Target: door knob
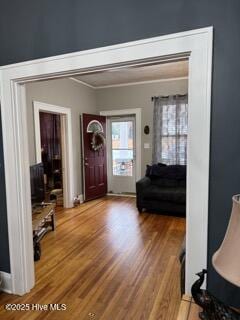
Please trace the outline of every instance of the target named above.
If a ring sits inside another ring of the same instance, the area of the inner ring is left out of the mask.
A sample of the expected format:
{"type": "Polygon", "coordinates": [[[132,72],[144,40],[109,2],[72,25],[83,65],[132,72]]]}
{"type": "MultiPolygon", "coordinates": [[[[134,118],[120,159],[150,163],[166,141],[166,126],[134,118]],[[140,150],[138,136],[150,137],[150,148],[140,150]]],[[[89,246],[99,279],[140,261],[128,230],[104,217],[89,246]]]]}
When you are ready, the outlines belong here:
{"type": "Polygon", "coordinates": [[[88,166],[90,164],[86,163],[85,162],[85,166],[88,166]]]}

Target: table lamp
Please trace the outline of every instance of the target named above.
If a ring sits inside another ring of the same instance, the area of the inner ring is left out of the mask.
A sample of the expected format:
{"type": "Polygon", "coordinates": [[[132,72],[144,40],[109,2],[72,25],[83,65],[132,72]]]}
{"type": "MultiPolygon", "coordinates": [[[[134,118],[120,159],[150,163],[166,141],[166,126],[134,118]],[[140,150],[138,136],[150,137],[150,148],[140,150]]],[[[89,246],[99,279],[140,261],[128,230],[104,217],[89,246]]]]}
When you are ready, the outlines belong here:
{"type": "MultiPolygon", "coordinates": [[[[240,195],[234,195],[232,199],[233,202],[231,215],[228,227],[222,243],[219,249],[213,254],[212,262],[215,269],[224,279],[237,286],[240,287],[240,211],[240,195]]],[[[220,301],[206,290],[201,290],[201,286],[204,281],[205,275],[208,271],[204,270],[197,274],[200,278],[192,285],[192,295],[196,303],[202,307],[203,311],[199,315],[200,319],[207,320],[240,320],[240,313],[234,309],[220,301]]]]}

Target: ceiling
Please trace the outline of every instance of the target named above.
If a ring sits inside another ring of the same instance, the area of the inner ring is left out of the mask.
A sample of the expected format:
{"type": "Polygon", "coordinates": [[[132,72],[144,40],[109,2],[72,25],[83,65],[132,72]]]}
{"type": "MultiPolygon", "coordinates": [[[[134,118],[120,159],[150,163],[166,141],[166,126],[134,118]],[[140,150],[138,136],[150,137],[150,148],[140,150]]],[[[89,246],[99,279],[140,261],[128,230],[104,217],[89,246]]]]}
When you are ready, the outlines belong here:
{"type": "Polygon", "coordinates": [[[112,86],[116,86],[149,81],[156,81],[168,79],[177,78],[188,77],[188,63],[187,59],[182,61],[178,61],[152,65],[144,66],[137,66],[127,67],[116,69],[107,70],[99,72],[84,75],[74,76],[74,79],[85,84],[95,88],[99,88],[112,86]]]}

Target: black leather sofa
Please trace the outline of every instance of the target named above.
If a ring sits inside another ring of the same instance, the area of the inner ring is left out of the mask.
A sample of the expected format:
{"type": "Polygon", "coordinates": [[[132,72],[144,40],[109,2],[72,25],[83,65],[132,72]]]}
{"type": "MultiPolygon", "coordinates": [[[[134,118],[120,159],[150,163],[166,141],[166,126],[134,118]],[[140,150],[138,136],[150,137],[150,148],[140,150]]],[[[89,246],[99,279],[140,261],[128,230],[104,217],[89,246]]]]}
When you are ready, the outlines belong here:
{"type": "Polygon", "coordinates": [[[186,206],[186,165],[169,165],[169,166],[159,163],[151,166],[147,166],[146,176],[140,180],[136,182],[137,202],[137,207],[139,212],[142,212],[143,208],[149,211],[159,212],[165,214],[172,214],[176,215],[185,216],[186,206]]]}

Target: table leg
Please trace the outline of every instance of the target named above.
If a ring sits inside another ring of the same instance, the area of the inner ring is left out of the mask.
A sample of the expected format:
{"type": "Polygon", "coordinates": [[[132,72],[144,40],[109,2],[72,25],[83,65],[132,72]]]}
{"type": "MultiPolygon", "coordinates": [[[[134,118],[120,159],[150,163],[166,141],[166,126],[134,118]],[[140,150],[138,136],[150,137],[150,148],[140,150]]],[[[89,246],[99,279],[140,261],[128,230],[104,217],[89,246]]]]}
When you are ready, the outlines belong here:
{"type": "Polygon", "coordinates": [[[54,210],[51,216],[51,226],[53,231],[54,231],[56,226],[55,223],[55,212],[54,210]]]}

